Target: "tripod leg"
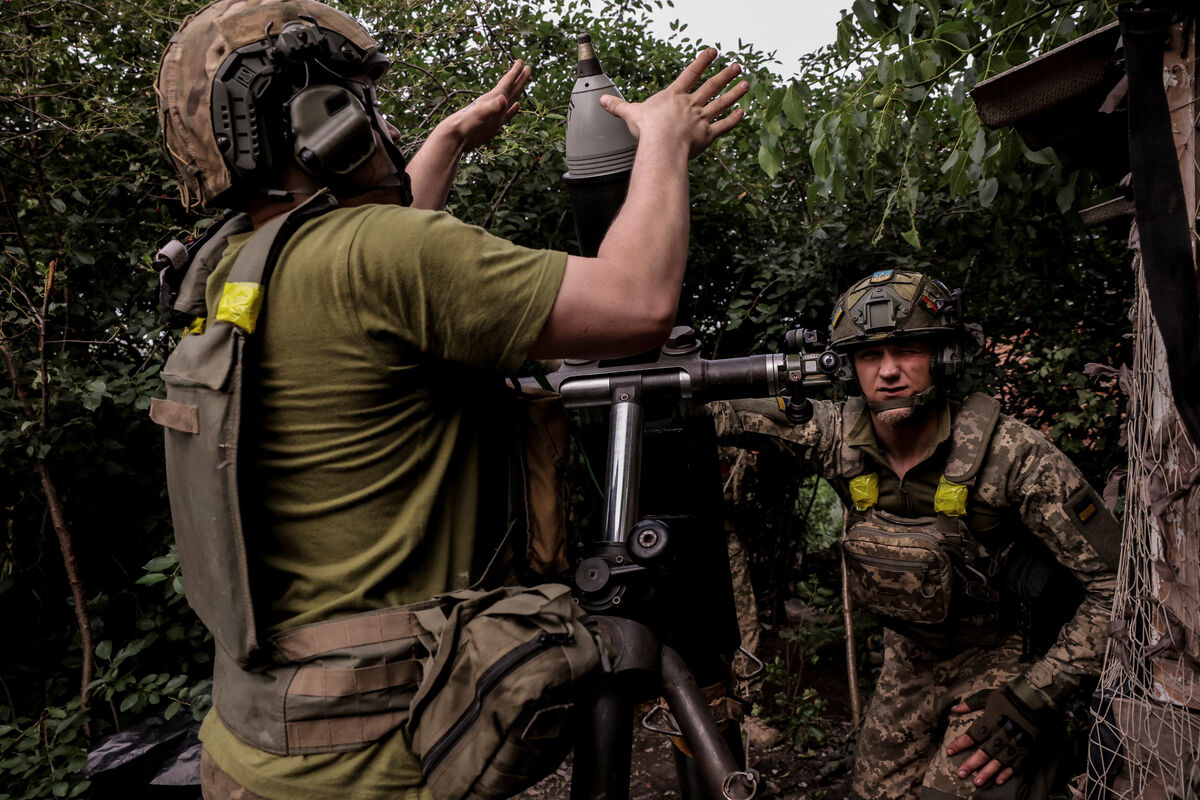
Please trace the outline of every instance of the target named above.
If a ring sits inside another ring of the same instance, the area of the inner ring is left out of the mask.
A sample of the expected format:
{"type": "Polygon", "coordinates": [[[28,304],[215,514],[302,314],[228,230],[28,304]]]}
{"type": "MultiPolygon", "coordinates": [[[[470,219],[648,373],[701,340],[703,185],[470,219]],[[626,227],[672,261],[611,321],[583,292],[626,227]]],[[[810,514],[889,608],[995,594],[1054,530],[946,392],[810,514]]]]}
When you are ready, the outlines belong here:
{"type": "MultiPolygon", "coordinates": [[[[695,757],[695,764],[710,797],[728,800],[749,800],[756,794],[758,777],[755,772],[739,768],[740,757],[735,759],[721,733],[713,722],[709,708],[681,657],[671,647],[663,647],[662,656],[663,689],[672,713],[688,745],[695,757]]],[[[740,737],[736,752],[741,753],[740,737]]]]}
{"type": "Polygon", "coordinates": [[[598,696],[590,709],[582,717],[575,747],[570,800],[628,800],[630,789],[633,704],[624,690],[613,680],[607,690],[598,696]]]}

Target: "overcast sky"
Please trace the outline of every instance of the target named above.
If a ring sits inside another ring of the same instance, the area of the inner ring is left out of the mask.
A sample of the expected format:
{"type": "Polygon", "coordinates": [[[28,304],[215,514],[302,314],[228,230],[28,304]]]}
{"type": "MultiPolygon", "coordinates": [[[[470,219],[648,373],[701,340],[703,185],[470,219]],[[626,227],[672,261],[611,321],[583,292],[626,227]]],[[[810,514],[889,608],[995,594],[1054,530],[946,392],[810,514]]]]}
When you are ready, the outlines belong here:
{"type": "Polygon", "coordinates": [[[670,22],[676,18],[688,25],[685,34],[704,43],[726,48],[736,47],[739,38],[767,52],[775,49],[782,66],[777,68],[785,77],[795,72],[798,57],[834,40],[841,9],[850,7],[852,0],[675,0],[674,8],[666,7],[656,13],[651,31],[662,39],[667,37],[670,22]]]}

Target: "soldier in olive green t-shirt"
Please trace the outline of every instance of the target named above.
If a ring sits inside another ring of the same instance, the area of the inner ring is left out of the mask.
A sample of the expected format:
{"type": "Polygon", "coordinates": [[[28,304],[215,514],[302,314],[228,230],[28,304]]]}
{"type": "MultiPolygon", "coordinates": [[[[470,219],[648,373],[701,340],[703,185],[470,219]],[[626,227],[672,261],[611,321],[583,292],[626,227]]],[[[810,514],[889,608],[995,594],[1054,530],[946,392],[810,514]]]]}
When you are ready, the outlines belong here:
{"type": "MultiPolygon", "coordinates": [[[[262,346],[247,374],[240,489],[254,602],[271,634],[420,600],[467,583],[473,558],[481,476],[500,468],[480,455],[481,433],[496,422],[474,392],[513,370],[526,359],[631,355],[662,344],[674,323],[686,258],[689,223],[687,162],[739,122],[744,113],[733,105],[748,89],[735,63],[701,82],[717,51],[704,51],[672,85],[638,104],[607,95],[599,102],[639,139],[626,199],[594,259],[520,248],[441,213],[461,155],[488,142],[515,114],[530,71],[518,61],[489,93],[439,123],[407,164],[393,141],[396,132],[379,113],[374,89],[389,64],[359,22],[315,0],[218,0],[187,19],[164,53],[156,86],[167,149],[177,169],[184,204],[239,208],[258,231],[324,186],[338,198],[340,208],[304,223],[283,248],[269,283],[257,337],[262,346]]],[[[224,696],[221,670],[243,669],[219,652],[214,709],[203,726],[202,782],[206,798],[427,798],[422,775],[399,727],[354,750],[293,755],[271,754],[230,728],[238,697],[224,696]]],[[[231,237],[210,282],[209,310],[247,236],[231,237]]]]}

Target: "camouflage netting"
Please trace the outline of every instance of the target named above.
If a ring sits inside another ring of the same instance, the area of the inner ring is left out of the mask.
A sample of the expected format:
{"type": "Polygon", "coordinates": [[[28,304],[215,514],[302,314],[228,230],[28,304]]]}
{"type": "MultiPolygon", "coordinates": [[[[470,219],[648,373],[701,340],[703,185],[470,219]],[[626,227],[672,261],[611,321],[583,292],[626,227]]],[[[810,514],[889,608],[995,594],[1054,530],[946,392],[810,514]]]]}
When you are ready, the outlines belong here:
{"type": "Polygon", "coordinates": [[[1139,288],[1134,310],[1135,358],[1132,375],[1124,370],[1120,380],[1129,397],[1127,436],[1130,469],[1127,478],[1122,559],[1105,664],[1097,697],[1098,723],[1091,735],[1086,800],[1108,798],[1181,799],[1200,797],[1200,453],[1191,442],[1171,402],[1163,345],[1152,317],[1138,256],[1135,260],[1139,288]]]}

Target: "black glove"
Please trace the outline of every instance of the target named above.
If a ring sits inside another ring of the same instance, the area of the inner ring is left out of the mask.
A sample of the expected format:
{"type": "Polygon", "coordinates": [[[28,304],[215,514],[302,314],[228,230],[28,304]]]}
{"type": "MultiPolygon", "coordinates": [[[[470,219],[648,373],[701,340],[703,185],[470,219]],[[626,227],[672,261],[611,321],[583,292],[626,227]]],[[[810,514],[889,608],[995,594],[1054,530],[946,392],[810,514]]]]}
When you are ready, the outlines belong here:
{"type": "Polygon", "coordinates": [[[1026,682],[1019,680],[987,693],[983,714],[966,732],[985,753],[1005,766],[1017,769],[1042,735],[1051,731],[1057,724],[1057,713],[1037,695],[1026,682]]]}

